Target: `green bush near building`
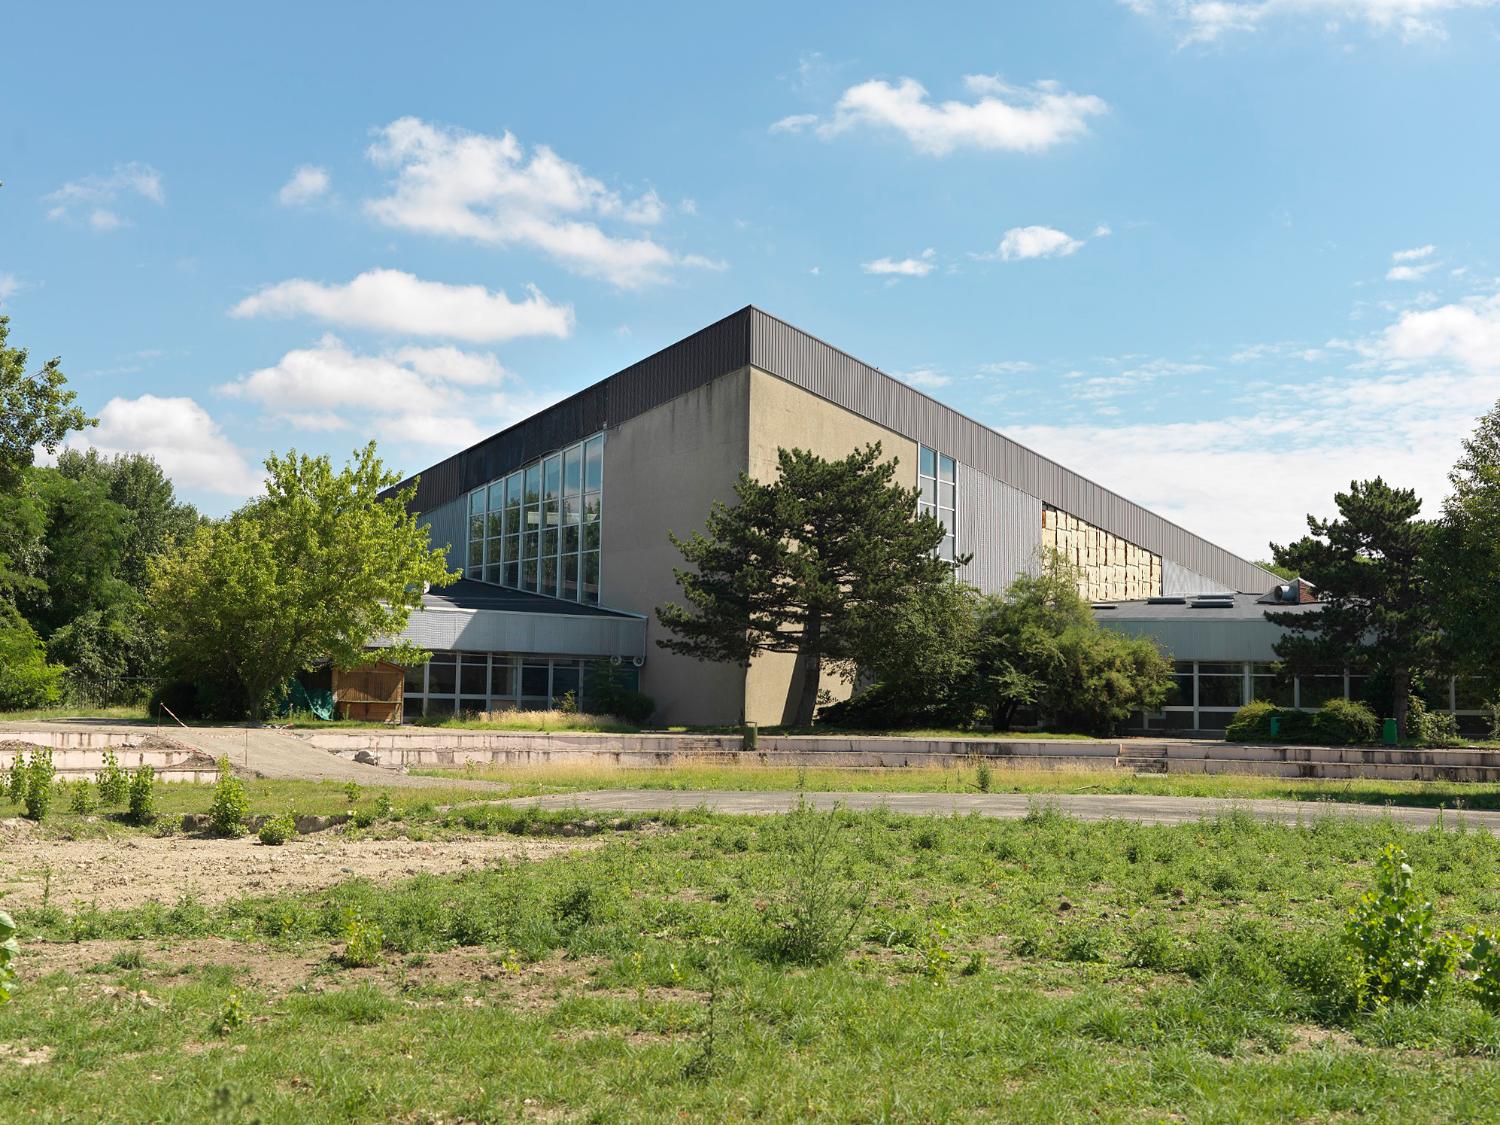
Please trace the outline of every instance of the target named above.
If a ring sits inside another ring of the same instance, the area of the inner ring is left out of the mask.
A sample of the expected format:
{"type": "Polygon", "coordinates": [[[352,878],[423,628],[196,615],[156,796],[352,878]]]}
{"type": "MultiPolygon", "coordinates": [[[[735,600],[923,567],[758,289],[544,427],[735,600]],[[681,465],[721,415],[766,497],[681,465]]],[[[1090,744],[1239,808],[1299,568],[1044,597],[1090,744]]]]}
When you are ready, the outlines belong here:
{"type": "Polygon", "coordinates": [[[1255,701],[1239,709],[1226,729],[1225,736],[1228,741],[1256,742],[1309,743],[1331,745],[1371,744],[1379,740],[1380,722],[1372,710],[1363,703],[1341,699],[1332,699],[1316,712],[1280,707],[1265,701],[1255,701]]]}

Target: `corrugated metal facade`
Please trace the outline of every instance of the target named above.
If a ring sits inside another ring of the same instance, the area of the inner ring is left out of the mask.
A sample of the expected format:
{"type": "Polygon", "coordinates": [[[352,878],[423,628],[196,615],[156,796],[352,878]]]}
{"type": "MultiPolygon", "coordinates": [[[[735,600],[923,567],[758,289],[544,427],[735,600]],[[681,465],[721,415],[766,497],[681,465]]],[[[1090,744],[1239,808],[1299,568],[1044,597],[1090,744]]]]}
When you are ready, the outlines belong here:
{"type": "Polygon", "coordinates": [[[957,466],[957,553],[973,555],[970,563],[959,571],[961,579],[987,593],[1000,593],[1020,574],[1036,571],[1040,561],[1042,525],[1041,501],[960,461],[957,466]]]}
{"type": "MultiPolygon", "coordinates": [[[[904,383],[753,307],[747,307],[422,473],[414,507],[420,511],[434,510],[466,492],[535,458],[628,419],[731,372],[752,365],[912,439],[941,450],[967,466],[1038,501],[1049,503],[1180,565],[1186,572],[1212,576],[1222,587],[1259,592],[1274,584],[1274,576],[932,399],[904,383]]],[[[999,575],[1015,564],[1003,557],[983,564],[999,575]]],[[[980,519],[984,510],[975,506],[959,520],[980,519]]],[[[463,542],[461,522],[453,543],[463,542]]]]}
{"type": "Polygon", "coordinates": [[[467,540],[467,527],[466,516],[467,494],[460,494],[455,498],[422,513],[422,520],[429,525],[429,542],[436,547],[449,543],[448,565],[450,569],[464,566],[467,540]]]}

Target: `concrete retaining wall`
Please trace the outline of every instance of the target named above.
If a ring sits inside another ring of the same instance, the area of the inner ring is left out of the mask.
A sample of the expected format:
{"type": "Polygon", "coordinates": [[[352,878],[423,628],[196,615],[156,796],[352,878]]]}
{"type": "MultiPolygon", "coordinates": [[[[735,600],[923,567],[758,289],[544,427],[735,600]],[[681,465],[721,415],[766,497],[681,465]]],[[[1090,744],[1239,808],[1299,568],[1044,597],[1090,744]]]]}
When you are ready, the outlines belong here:
{"type": "Polygon", "coordinates": [[[978,756],[997,762],[1006,758],[1018,765],[1114,767],[1122,749],[1119,741],[934,739],[867,736],[761,737],[754,751],[745,751],[739,735],[418,731],[336,731],[303,733],[305,740],[321,750],[397,769],[458,767],[468,764],[496,766],[598,765],[628,767],[660,767],[685,764],[892,768],[911,766],[952,766],[966,763],[978,756]]]}

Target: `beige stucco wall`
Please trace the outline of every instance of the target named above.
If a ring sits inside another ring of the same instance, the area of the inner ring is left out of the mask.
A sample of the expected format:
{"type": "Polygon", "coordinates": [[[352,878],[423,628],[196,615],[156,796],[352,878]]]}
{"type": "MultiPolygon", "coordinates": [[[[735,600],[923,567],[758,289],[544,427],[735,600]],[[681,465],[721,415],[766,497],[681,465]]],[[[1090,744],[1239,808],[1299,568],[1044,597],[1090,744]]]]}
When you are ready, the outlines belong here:
{"type": "MultiPolygon", "coordinates": [[[[879,441],[886,455],[899,460],[898,479],[908,488],[916,485],[918,448],[915,442],[754,367],[748,377],[749,432],[748,453],[749,474],[757,480],[775,480],[778,448],[803,448],[827,458],[841,457],[868,443],[879,441]]],[[[746,719],[768,725],[791,721],[798,700],[791,688],[797,660],[793,654],[765,654],[755,660],[747,673],[744,691],[746,719]]],[[[837,698],[848,697],[849,685],[825,674],[822,685],[837,698]]]]}
{"type": "Polygon", "coordinates": [[[715,380],[607,431],[604,458],[601,601],[606,606],[647,615],[647,656],[641,679],[641,689],[656,700],[659,719],[676,723],[724,723],[740,719],[744,702],[744,670],[736,665],[704,662],[676,655],[655,645],[665,632],[655,619],[655,607],[681,598],[673,571],[683,563],[680,553],[668,540],[668,531],[684,536],[702,528],[714,500],[732,501],[734,484],[747,462],[750,372],[746,369],[715,380]]]}

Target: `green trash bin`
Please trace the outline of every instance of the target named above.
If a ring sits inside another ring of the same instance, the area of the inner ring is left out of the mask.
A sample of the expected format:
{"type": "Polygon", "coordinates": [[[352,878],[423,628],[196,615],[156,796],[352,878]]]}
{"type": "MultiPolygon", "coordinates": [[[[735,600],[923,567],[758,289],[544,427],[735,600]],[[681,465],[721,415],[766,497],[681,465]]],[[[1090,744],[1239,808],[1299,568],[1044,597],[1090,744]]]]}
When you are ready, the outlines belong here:
{"type": "Polygon", "coordinates": [[[1281,728],[1281,718],[1278,714],[1270,717],[1269,734],[1271,739],[1275,740],[1280,738],[1281,728]]]}
{"type": "Polygon", "coordinates": [[[1391,718],[1386,718],[1383,722],[1382,740],[1385,745],[1393,746],[1397,745],[1399,741],[1397,724],[1395,719],[1391,718]]]}

